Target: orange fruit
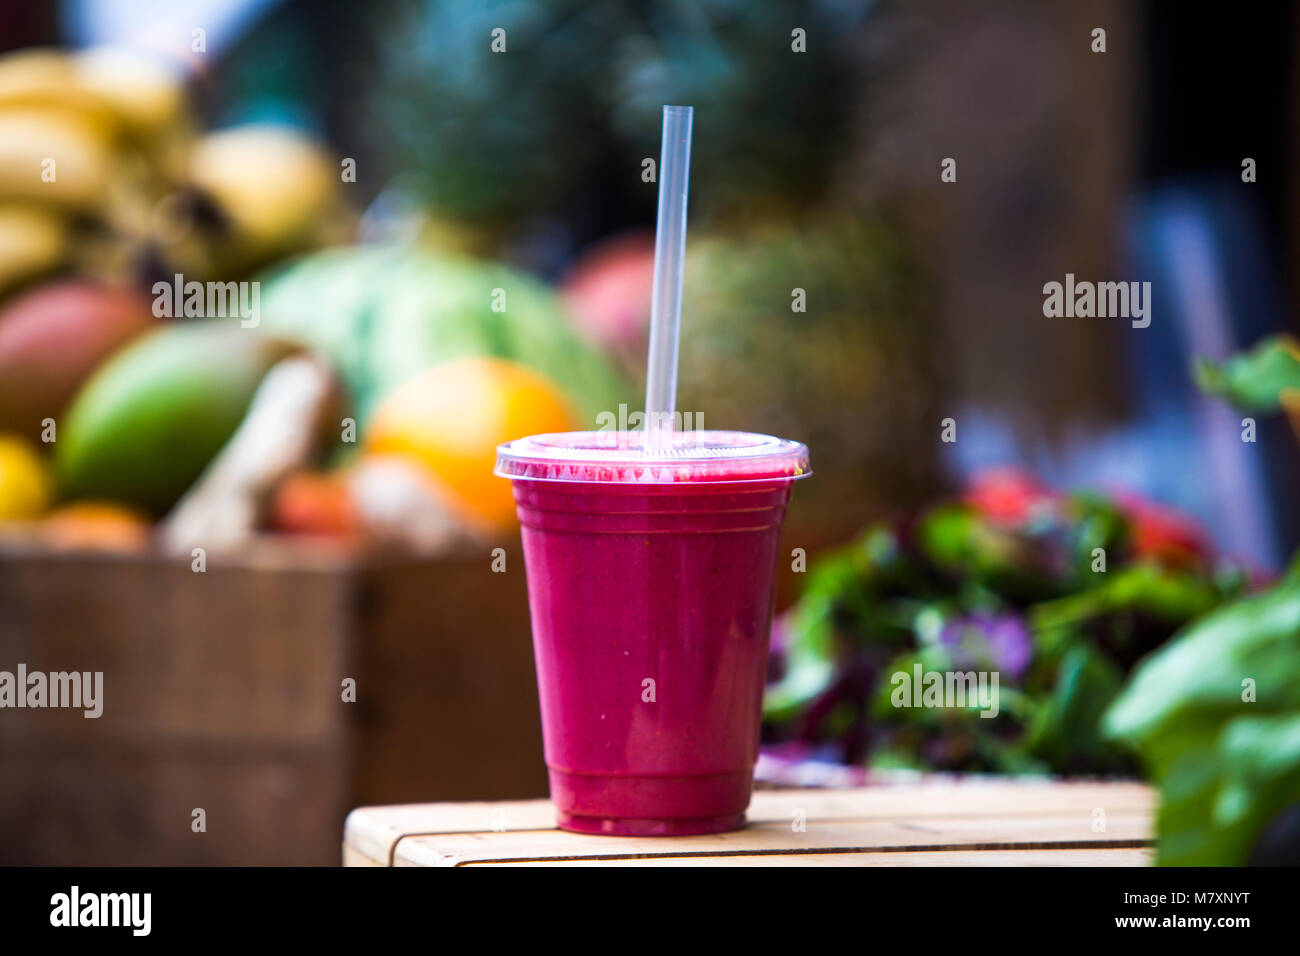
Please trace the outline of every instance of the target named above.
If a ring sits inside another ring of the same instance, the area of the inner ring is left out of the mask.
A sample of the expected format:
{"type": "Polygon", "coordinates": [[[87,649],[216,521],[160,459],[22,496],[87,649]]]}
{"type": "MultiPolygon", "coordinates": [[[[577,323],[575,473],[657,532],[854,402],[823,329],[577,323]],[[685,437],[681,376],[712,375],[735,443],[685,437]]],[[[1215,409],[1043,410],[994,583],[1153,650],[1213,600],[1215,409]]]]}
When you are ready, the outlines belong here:
{"type": "Polygon", "coordinates": [[[369,423],[365,445],[370,453],[401,456],[419,463],[434,479],[452,507],[470,523],[491,528],[506,528],[516,520],[510,483],[492,475],[498,443],[534,434],[575,430],[580,424],[561,388],[538,373],[513,362],[495,358],[479,357],[453,360],[433,366],[399,386],[381,402],[369,423]]]}
{"type": "Polygon", "coordinates": [[[111,502],[87,500],[66,505],[49,513],[40,524],[41,536],[47,543],[66,548],[126,552],[142,550],[148,547],[152,533],[152,524],[148,517],[136,509],[111,502]]]}

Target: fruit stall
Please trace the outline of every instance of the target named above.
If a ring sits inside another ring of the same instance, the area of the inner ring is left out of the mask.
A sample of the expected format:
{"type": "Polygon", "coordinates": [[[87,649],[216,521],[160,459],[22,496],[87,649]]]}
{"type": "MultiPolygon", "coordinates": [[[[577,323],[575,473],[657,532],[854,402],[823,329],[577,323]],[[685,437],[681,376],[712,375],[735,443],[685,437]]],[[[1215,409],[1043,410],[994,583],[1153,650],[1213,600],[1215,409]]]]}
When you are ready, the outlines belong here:
{"type": "MultiPolygon", "coordinates": [[[[0,56],[0,381],[0,657],[8,671],[102,674],[102,713],[16,708],[0,727],[0,806],[4,863],[333,863],[344,814],[359,803],[541,797],[546,791],[519,539],[509,484],[491,475],[497,444],[521,435],[569,430],[638,407],[652,276],[650,235],[632,230],[595,243],[551,282],[501,260],[446,219],[413,241],[390,224],[377,238],[351,197],[345,161],[317,138],[289,126],[257,122],[206,130],[184,74],[138,54],[32,49],[0,56]],[[18,173],[42,162],[36,142],[62,144],[45,179],[18,173]]],[[[908,437],[930,406],[923,400],[879,414],[872,428],[917,452],[899,460],[823,413],[832,400],[862,402],[910,388],[928,369],[906,252],[883,217],[828,216],[814,243],[789,223],[742,236],[724,230],[693,243],[686,294],[698,359],[683,373],[683,399],[714,427],[764,419],[819,443],[819,478],[832,492],[798,504],[789,524],[805,551],[838,540],[844,520],[859,521],[935,482],[938,464],[926,445],[908,437]],[[801,317],[763,308],[763,299],[789,297],[781,273],[797,272],[840,305],[820,310],[799,357],[782,344],[801,317]],[[760,388],[741,366],[739,348],[781,383],[760,388]],[[835,359],[833,349],[876,356],[870,369],[835,359]],[[875,298],[872,323],[859,323],[852,302],[875,298]],[[879,265],[865,273],[854,262],[866,253],[879,265]]],[[[795,594],[798,577],[782,563],[781,602],[795,594]]]]}

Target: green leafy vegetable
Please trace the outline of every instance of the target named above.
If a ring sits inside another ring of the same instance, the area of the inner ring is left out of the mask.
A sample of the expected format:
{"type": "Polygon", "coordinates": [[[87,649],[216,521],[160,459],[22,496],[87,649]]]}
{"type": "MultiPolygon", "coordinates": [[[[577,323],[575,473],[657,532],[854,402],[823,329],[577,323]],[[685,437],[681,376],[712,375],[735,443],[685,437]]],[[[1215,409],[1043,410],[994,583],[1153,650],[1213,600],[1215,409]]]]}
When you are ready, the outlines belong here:
{"type": "Polygon", "coordinates": [[[1005,471],[979,478],[961,499],[942,502],[918,514],[870,527],[849,545],[819,560],[811,570],[804,595],[775,631],[773,674],[765,699],[766,741],[807,747],[852,763],[939,770],[1086,774],[1136,773],[1138,766],[1131,748],[1100,733],[1100,719],[1136,663],[1184,627],[1240,593],[1247,575],[1206,551],[1199,529],[1180,516],[1146,502],[1093,494],[1058,495],[1017,472],[1005,471]],[[998,676],[998,706],[900,704],[891,698],[896,678],[912,674],[910,686],[933,672],[998,676]]]}
{"type": "Polygon", "coordinates": [[[1252,848],[1274,817],[1300,799],[1300,582],[1289,578],[1266,594],[1245,598],[1208,616],[1142,664],[1103,721],[1106,733],[1135,747],[1163,792],[1158,819],[1159,863],[1173,865],[1235,865],[1247,862],[1252,848]]]}

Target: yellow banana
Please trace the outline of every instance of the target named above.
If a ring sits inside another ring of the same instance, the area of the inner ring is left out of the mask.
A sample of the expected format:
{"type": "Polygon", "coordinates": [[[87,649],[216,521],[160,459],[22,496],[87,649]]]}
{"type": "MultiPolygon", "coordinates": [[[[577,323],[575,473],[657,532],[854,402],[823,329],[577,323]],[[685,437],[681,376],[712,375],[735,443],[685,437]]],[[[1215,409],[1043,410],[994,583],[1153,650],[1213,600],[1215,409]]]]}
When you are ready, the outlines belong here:
{"type": "Polygon", "coordinates": [[[50,107],[12,106],[0,110],[0,201],[18,201],[46,203],[63,208],[90,208],[102,203],[112,173],[113,147],[101,128],[82,113],[50,107]]]}
{"type": "Polygon", "coordinates": [[[68,227],[63,218],[45,211],[21,207],[0,207],[0,295],[22,282],[54,269],[65,260],[68,246],[68,227]]]}
{"type": "Polygon", "coordinates": [[[186,99],[182,73],[155,59],[149,59],[119,48],[101,47],[84,51],[75,55],[75,76],[78,87],[107,106],[132,134],[159,135],[178,126],[186,125],[186,99]]]}
{"type": "Polygon", "coordinates": [[[0,56],[0,105],[27,105],[58,101],[77,94],[76,70],[69,55],[56,48],[28,48],[0,56]]]}
{"type": "Polygon", "coordinates": [[[63,114],[78,112],[86,123],[95,127],[107,138],[115,135],[118,122],[109,103],[82,80],[81,71],[73,57],[58,49],[29,48],[0,56],[0,109],[23,108],[38,110],[51,109],[63,114]]]}
{"type": "Polygon", "coordinates": [[[223,129],[198,139],[190,160],[190,181],[217,202],[241,234],[259,245],[271,247],[297,238],[313,226],[335,198],[339,174],[318,144],[290,129],[272,125],[257,124],[223,129]]]}

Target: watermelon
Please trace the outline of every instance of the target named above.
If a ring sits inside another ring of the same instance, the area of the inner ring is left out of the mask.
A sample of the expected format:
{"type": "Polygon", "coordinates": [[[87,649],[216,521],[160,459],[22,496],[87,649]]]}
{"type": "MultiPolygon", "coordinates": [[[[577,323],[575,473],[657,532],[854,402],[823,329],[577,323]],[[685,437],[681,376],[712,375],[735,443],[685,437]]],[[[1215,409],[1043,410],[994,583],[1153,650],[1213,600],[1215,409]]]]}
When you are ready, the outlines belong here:
{"type": "Polygon", "coordinates": [[[545,284],[510,267],[449,255],[418,246],[377,245],[333,248],[301,257],[262,280],[262,330],[304,343],[336,366],[355,400],[358,422],[363,425],[379,400],[398,385],[428,367],[449,359],[481,355],[508,359],[529,366],[561,386],[592,428],[597,414],[630,400],[630,392],[609,361],[575,333],[557,295],[545,284]]]}

